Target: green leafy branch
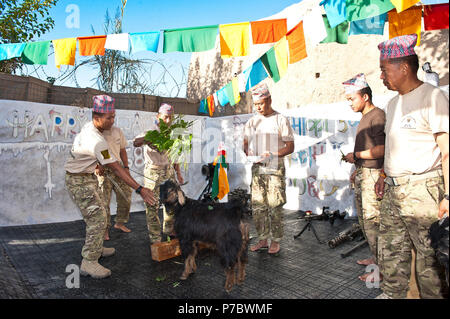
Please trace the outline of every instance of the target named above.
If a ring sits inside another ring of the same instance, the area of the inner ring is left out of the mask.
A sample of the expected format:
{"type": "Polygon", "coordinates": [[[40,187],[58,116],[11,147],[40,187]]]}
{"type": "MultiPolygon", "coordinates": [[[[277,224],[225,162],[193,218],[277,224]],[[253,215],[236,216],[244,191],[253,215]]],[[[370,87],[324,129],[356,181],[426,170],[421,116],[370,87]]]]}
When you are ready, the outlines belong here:
{"type": "Polygon", "coordinates": [[[152,130],[147,132],[144,138],[145,141],[149,143],[161,153],[166,153],[170,162],[173,163],[184,164],[184,168],[186,169],[189,154],[192,149],[192,133],[189,132],[189,128],[193,125],[193,121],[188,122],[183,120],[183,116],[177,115],[170,126],[160,119],[159,122],[159,130],[152,130]]]}

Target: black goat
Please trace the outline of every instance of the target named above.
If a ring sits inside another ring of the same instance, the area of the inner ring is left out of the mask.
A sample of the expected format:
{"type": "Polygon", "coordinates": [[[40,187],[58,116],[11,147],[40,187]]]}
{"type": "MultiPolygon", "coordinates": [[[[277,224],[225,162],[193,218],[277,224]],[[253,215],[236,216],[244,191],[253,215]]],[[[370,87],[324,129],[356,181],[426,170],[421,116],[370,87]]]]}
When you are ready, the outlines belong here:
{"type": "Polygon", "coordinates": [[[169,180],[160,186],[160,200],[168,208],[174,208],[174,227],[176,236],[179,240],[182,254],[185,259],[185,269],[180,279],[185,280],[191,273],[196,271],[195,258],[198,252],[198,245],[201,244],[217,250],[222,265],[225,269],[226,278],[225,291],[230,292],[235,283],[241,284],[245,278],[245,267],[248,260],[249,225],[241,221],[243,204],[238,201],[234,201],[227,203],[206,203],[198,200],[194,200],[186,197],[179,186],[169,180]],[[237,272],[234,271],[237,264],[237,272]]]}

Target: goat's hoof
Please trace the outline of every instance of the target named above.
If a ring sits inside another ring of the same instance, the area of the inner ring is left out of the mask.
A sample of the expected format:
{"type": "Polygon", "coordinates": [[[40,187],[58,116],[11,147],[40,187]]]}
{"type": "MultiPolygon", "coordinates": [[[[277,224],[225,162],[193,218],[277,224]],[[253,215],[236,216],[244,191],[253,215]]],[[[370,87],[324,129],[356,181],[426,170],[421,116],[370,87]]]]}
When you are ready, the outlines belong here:
{"type": "Polygon", "coordinates": [[[181,277],[180,275],[180,280],[186,280],[187,279],[189,275],[184,275],[184,273],[181,277]]]}

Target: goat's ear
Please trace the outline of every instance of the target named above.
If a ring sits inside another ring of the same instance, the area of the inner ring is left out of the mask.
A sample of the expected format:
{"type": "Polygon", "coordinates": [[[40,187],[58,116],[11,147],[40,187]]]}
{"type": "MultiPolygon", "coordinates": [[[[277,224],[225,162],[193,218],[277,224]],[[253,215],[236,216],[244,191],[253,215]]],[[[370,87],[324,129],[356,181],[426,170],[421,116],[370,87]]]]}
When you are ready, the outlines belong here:
{"type": "Polygon", "coordinates": [[[186,201],[185,196],[182,190],[181,189],[177,189],[179,190],[177,191],[179,204],[183,207],[186,201]]]}

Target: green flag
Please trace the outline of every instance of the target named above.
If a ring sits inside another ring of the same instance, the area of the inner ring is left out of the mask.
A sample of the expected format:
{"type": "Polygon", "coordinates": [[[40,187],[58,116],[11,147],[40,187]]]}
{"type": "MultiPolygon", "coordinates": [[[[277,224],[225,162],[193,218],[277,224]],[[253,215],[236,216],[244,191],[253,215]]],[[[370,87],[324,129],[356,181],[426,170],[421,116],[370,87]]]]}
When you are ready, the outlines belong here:
{"type": "Polygon", "coordinates": [[[218,25],[211,26],[207,26],[191,28],[176,29],[164,30],[164,39],[163,52],[165,53],[178,51],[183,52],[197,52],[210,50],[214,48],[216,39],[218,32],[218,25]]]}
{"type": "Polygon", "coordinates": [[[346,0],[346,16],[348,21],[352,21],[361,20],[373,17],[378,16],[389,11],[395,7],[389,0],[346,0]]]}
{"type": "Polygon", "coordinates": [[[270,50],[269,50],[260,58],[270,76],[273,80],[274,82],[278,82],[280,80],[280,76],[278,67],[276,59],[275,50],[273,46],[270,50]]]}
{"type": "Polygon", "coordinates": [[[219,172],[221,165],[223,168],[227,168],[226,160],[224,155],[219,155],[215,166],[213,181],[212,186],[211,197],[212,199],[216,198],[219,193],[219,182],[220,184],[219,176],[219,172]]]}
{"type": "Polygon", "coordinates": [[[23,63],[28,64],[34,64],[47,65],[49,46],[50,48],[50,41],[43,41],[39,42],[31,42],[27,43],[22,54],[21,58],[23,63]]]}
{"type": "Polygon", "coordinates": [[[319,43],[327,43],[336,42],[341,44],[345,44],[348,42],[349,22],[345,21],[338,25],[334,28],[331,28],[327,17],[324,14],[323,18],[327,33],[327,37],[319,43]]]}

